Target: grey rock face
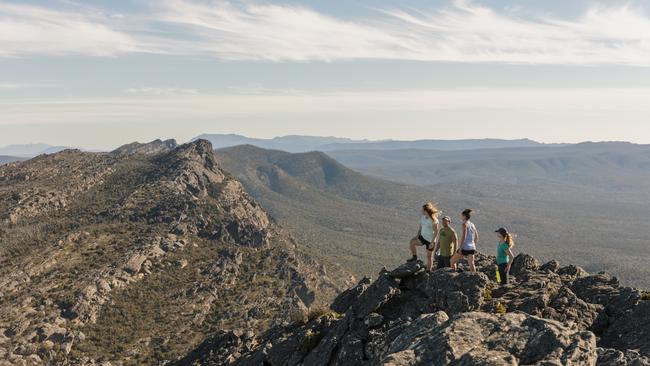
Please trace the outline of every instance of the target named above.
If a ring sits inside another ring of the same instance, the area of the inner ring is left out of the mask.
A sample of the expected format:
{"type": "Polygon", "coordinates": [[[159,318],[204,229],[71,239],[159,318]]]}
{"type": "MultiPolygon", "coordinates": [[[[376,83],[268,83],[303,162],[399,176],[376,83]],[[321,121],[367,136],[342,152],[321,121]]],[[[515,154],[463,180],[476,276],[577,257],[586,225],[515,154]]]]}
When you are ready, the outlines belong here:
{"type": "Polygon", "coordinates": [[[602,348],[598,348],[598,358],[597,365],[602,366],[650,366],[650,358],[642,356],[637,351],[629,351],[623,352],[618,350],[602,348]]]}
{"type": "Polygon", "coordinates": [[[369,278],[365,277],[354,287],[346,290],[341,293],[333,302],[330,307],[334,311],[341,313],[345,313],[353,304],[357,302],[360,295],[367,289],[371,282],[369,278]]]}
{"type": "Polygon", "coordinates": [[[396,268],[389,273],[389,276],[395,278],[400,279],[413,276],[413,275],[421,273],[425,270],[423,263],[419,261],[414,261],[412,262],[408,262],[396,268]]]}
{"type": "Polygon", "coordinates": [[[265,364],[274,365],[390,365],[397,366],[430,365],[577,365],[647,366],[650,349],[650,301],[643,301],[640,291],[619,286],[617,280],[605,274],[590,275],[577,266],[560,267],[558,262],[550,262],[540,267],[534,258],[524,254],[517,257],[517,276],[510,286],[498,286],[487,274],[494,266],[494,258],[480,255],[478,272],[456,272],[450,269],[441,269],[430,273],[423,271],[421,263],[407,263],[391,271],[382,270],[375,282],[365,279],[339,296],[330,307],[345,314],[342,318],[323,316],[302,326],[293,325],[258,337],[260,346],[249,352],[238,350],[243,355],[234,362],[239,365],[265,364]]]}
{"type": "Polygon", "coordinates": [[[486,290],[489,280],[485,274],[478,272],[465,272],[459,273],[455,272],[451,269],[446,268],[429,273],[425,273],[404,280],[403,286],[419,294],[424,297],[423,301],[439,310],[443,310],[451,314],[476,310],[482,305],[486,290]]]}
{"type": "Polygon", "coordinates": [[[637,350],[641,355],[650,357],[650,301],[644,301],[635,307],[629,313],[615,321],[603,334],[601,342],[603,346],[613,348],[624,350],[637,350]]]}
{"type": "Polygon", "coordinates": [[[518,276],[522,274],[526,271],[536,271],[539,267],[539,263],[536,259],[531,256],[523,253],[518,255],[513,259],[510,271],[511,275],[518,276]]]}

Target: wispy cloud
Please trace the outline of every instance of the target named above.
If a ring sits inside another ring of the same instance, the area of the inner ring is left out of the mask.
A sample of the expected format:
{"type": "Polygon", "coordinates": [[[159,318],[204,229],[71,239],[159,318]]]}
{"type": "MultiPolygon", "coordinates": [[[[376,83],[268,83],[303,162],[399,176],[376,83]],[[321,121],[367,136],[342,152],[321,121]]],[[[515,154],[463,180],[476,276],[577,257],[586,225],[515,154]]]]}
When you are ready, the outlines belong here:
{"type": "Polygon", "coordinates": [[[84,11],[70,11],[58,10],[35,6],[6,3],[0,3],[0,56],[9,57],[30,54],[42,54],[55,55],[78,54],[97,56],[107,56],[138,51],[144,46],[136,39],[137,35],[130,35],[123,31],[117,30],[109,15],[84,11]]]}
{"type": "Polygon", "coordinates": [[[153,3],[148,14],[110,14],[87,10],[65,11],[18,5],[0,5],[0,55],[47,54],[79,53],[100,56],[137,52],[208,56],[228,60],[321,61],[359,59],[383,59],[437,61],[551,64],[617,64],[650,66],[650,17],[642,11],[628,6],[610,7],[594,6],[585,10],[581,16],[569,19],[544,15],[532,15],[520,6],[496,10],[464,0],[457,0],[433,9],[379,8],[354,18],[334,16],[304,6],[270,3],[181,0],[163,0],[153,3]]]}
{"type": "Polygon", "coordinates": [[[174,88],[166,87],[140,87],[138,88],[129,88],[125,90],[125,93],[132,95],[157,96],[167,96],[190,95],[198,95],[199,91],[196,89],[174,88]]]}
{"type": "Polygon", "coordinates": [[[362,91],[350,92],[319,92],[297,91],[290,93],[265,94],[165,95],[144,95],[139,98],[124,97],[102,98],[27,100],[10,100],[0,103],[1,126],[28,123],[98,123],[110,121],[191,120],[226,118],[234,116],[309,116],[332,113],[349,115],[353,119],[358,114],[384,112],[419,112],[434,115],[443,111],[500,110],[509,113],[515,110],[524,111],[530,115],[541,113],[553,113],[559,116],[569,113],[579,112],[594,115],[620,116],[626,113],[645,116],[650,112],[650,108],[646,102],[649,90],[637,88],[627,89],[554,88],[544,89],[503,89],[470,88],[466,89],[362,91]]]}

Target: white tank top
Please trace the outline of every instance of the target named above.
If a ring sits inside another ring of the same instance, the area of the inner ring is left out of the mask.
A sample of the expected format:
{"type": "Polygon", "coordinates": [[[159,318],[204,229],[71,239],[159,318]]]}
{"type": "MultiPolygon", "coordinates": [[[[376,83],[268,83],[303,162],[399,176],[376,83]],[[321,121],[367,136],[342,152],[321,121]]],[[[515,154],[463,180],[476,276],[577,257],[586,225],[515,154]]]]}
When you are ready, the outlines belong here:
{"type": "Polygon", "coordinates": [[[475,241],[476,237],[476,230],[475,226],[470,220],[466,221],[466,226],[465,241],[462,245],[462,249],[465,250],[476,250],[476,245],[475,241]]]}
{"type": "Polygon", "coordinates": [[[426,240],[430,242],[433,242],[434,231],[433,229],[434,225],[438,226],[438,220],[433,221],[430,217],[426,216],[423,215],[420,220],[420,235],[426,240]]]}

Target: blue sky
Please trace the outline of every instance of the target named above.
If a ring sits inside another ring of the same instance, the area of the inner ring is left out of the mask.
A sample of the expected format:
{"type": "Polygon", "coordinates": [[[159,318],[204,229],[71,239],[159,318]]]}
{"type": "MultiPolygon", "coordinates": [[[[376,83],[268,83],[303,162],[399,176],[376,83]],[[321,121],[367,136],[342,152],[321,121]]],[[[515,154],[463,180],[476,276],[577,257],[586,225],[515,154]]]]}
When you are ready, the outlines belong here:
{"type": "Polygon", "coordinates": [[[242,1],[228,2],[203,0],[63,1],[0,1],[0,145],[41,141],[91,148],[110,148],[130,141],[172,137],[182,141],[202,133],[239,133],[261,138],[294,133],[379,139],[526,137],[548,142],[596,140],[627,140],[650,144],[650,5],[645,1],[452,1],[242,1]]]}

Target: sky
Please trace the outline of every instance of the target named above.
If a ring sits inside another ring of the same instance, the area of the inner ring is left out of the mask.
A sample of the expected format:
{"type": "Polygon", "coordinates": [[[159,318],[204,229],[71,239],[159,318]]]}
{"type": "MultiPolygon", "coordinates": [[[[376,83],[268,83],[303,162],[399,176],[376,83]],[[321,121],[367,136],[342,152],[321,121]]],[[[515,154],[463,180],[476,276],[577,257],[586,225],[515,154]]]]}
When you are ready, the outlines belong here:
{"type": "Polygon", "coordinates": [[[182,142],[203,133],[237,133],[257,138],[293,134],[338,136],[360,139],[392,139],[529,138],[544,142],[566,142],[616,140],[650,143],[650,2],[642,0],[619,1],[405,0],[400,2],[377,0],[233,1],[195,0],[92,0],[0,1],[0,146],[36,142],[104,150],[134,141],[173,137],[182,142]]]}

